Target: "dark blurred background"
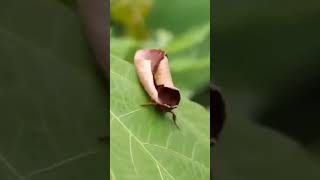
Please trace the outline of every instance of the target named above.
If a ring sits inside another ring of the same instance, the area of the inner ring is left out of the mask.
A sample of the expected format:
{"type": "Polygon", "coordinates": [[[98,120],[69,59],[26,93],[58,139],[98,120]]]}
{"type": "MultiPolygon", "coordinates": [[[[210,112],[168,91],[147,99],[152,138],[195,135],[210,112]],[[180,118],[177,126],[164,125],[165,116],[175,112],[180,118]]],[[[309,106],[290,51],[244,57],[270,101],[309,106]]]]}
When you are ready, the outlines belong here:
{"type": "Polygon", "coordinates": [[[107,178],[109,173],[108,160],[108,146],[98,142],[97,137],[108,135],[108,82],[102,69],[98,62],[102,63],[100,50],[95,47],[106,47],[108,29],[105,24],[107,20],[106,4],[104,0],[89,0],[90,4],[98,3],[97,8],[83,4],[85,0],[78,1],[50,0],[46,1],[38,0],[23,1],[19,0],[0,0],[0,179],[17,180],[68,180],[73,179],[82,180],[107,178]],[[92,21],[88,20],[88,11],[92,21]],[[101,25],[99,30],[95,24],[101,25]],[[102,37],[97,40],[93,37],[102,37]],[[101,14],[102,18],[96,15],[101,14]]]}
{"type": "Polygon", "coordinates": [[[218,180],[250,180],[291,179],[295,180],[302,179],[315,180],[320,179],[320,151],[319,147],[320,137],[320,118],[318,114],[320,107],[319,97],[320,83],[320,38],[319,34],[320,2],[316,1],[291,1],[285,0],[267,1],[246,0],[242,1],[227,0],[212,2],[212,12],[211,21],[214,33],[211,42],[214,54],[213,66],[214,82],[221,87],[227,106],[227,120],[218,143],[213,150],[214,178],[218,180]]]}

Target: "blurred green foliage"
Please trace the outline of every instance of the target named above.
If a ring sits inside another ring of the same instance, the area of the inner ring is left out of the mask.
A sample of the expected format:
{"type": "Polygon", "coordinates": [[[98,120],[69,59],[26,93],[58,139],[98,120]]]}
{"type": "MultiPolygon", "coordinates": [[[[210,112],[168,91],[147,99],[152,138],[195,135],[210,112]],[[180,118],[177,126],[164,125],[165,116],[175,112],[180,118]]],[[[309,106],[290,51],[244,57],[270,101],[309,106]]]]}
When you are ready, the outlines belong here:
{"type": "MultiPolygon", "coordinates": [[[[212,39],[214,46],[214,81],[220,85],[224,94],[227,103],[228,117],[226,125],[222,132],[220,141],[213,151],[214,177],[219,180],[268,180],[272,179],[281,180],[287,179],[297,180],[301,179],[316,180],[320,179],[319,150],[314,144],[308,147],[301,145],[296,139],[286,136],[281,132],[261,126],[256,122],[258,113],[265,110],[263,106],[271,100],[276,106],[279,99],[273,99],[272,92],[282,90],[292,93],[297,89],[286,86],[285,78],[294,80],[309,72],[310,67],[319,66],[319,57],[320,38],[319,34],[320,26],[316,21],[319,17],[320,3],[316,1],[288,1],[284,0],[267,2],[251,0],[239,1],[229,0],[225,1],[216,1],[213,14],[214,23],[213,25],[215,33],[212,39]]],[[[287,117],[282,118],[287,119],[287,128],[306,128],[303,124],[319,121],[319,117],[300,118],[299,127],[293,127],[290,121],[300,109],[299,106],[292,108],[287,117]]],[[[269,121],[283,121],[274,114],[269,121]]]]}
{"type": "Polygon", "coordinates": [[[84,34],[79,16],[75,10],[53,0],[44,1],[38,0],[21,1],[17,0],[0,0],[0,118],[1,122],[0,129],[0,179],[57,180],[66,180],[75,179],[79,180],[100,179],[108,175],[108,147],[97,143],[97,137],[108,134],[108,125],[106,109],[108,98],[106,83],[102,73],[96,64],[95,58],[91,52],[84,34]]]}
{"type": "Polygon", "coordinates": [[[149,14],[151,9],[153,5],[153,0],[110,0],[110,12],[111,20],[116,22],[124,26],[125,27],[125,31],[132,36],[136,37],[134,38],[145,39],[148,35],[148,31],[145,24],[145,17],[149,14]]]}

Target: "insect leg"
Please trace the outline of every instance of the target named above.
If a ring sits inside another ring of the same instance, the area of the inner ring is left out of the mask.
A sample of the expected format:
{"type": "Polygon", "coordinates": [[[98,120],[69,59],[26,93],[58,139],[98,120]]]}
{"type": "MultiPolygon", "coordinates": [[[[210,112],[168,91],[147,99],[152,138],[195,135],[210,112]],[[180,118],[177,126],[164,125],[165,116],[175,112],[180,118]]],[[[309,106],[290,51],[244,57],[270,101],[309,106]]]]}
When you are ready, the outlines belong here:
{"type": "Polygon", "coordinates": [[[141,105],[142,106],[156,106],[158,104],[154,102],[149,102],[141,105]]]}
{"type": "Polygon", "coordinates": [[[173,120],[175,125],[178,129],[180,129],[177,123],[176,122],[176,115],[174,111],[170,111],[170,112],[172,115],[173,120]]]}

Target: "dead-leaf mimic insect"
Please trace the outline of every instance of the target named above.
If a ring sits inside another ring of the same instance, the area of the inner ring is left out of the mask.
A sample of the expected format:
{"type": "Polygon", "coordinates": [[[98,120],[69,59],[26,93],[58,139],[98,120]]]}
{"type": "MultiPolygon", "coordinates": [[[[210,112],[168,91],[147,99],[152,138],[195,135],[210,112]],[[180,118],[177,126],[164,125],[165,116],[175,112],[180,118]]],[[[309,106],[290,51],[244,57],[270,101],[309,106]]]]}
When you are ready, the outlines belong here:
{"type": "Polygon", "coordinates": [[[164,51],[159,49],[146,49],[142,50],[138,50],[135,55],[134,59],[134,63],[136,68],[137,73],[141,83],[148,94],[151,98],[152,102],[143,105],[151,105],[159,107],[162,111],[166,112],[170,112],[172,114],[175,125],[178,127],[176,123],[176,116],[173,109],[177,108],[180,101],[180,91],[173,84],[169,66],[168,57],[164,51]]]}

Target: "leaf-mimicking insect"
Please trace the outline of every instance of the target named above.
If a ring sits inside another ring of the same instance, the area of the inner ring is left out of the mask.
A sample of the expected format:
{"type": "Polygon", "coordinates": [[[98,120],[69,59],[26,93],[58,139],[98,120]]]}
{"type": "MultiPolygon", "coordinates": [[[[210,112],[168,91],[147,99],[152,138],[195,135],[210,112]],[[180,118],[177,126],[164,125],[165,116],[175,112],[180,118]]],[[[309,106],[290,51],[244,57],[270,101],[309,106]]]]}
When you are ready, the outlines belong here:
{"type": "Polygon", "coordinates": [[[158,49],[146,49],[142,50],[138,50],[135,55],[134,62],[139,79],[144,88],[150,97],[152,101],[144,105],[153,105],[159,107],[162,111],[166,112],[170,112],[172,114],[175,125],[178,127],[176,123],[176,116],[173,110],[178,107],[180,100],[180,91],[173,84],[169,66],[168,56],[166,55],[165,51],[158,49]]]}

